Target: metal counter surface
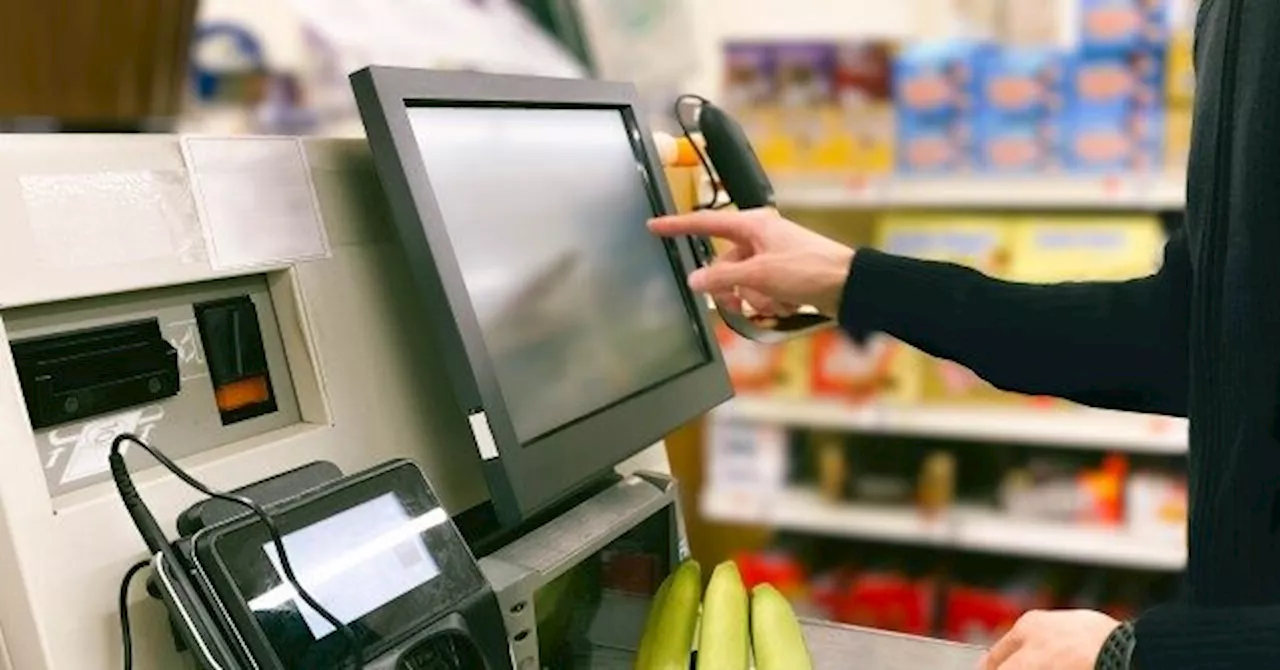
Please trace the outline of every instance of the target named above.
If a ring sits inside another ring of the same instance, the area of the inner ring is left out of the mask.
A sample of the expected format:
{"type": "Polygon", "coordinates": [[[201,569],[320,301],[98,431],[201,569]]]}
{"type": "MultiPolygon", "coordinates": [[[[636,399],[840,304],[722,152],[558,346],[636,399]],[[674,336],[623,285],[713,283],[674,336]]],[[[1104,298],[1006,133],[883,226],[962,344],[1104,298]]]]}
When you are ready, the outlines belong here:
{"type": "Polygon", "coordinates": [[[983,652],[980,648],[956,643],[849,626],[824,621],[804,620],[802,624],[814,664],[815,670],[974,670],[983,652]]]}

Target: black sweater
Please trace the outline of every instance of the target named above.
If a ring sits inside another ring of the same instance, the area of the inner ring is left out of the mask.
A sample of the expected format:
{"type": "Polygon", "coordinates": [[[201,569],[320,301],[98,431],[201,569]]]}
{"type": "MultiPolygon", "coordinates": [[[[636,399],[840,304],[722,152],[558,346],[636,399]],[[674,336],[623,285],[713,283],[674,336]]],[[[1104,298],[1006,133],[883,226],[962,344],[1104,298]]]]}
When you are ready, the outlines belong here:
{"type": "Polygon", "coordinates": [[[1197,99],[1188,179],[1186,228],[1170,239],[1159,274],[1130,282],[1032,286],[997,281],[953,265],[909,260],[862,249],[854,260],[841,308],[841,323],[857,337],[873,331],[887,332],[928,352],[964,364],[994,384],[1008,390],[1063,397],[1096,406],[1190,417],[1190,512],[1185,597],[1144,614],[1137,622],[1136,665],[1143,669],[1280,667],[1280,0],[1203,0],[1196,31],[1197,99]]]}

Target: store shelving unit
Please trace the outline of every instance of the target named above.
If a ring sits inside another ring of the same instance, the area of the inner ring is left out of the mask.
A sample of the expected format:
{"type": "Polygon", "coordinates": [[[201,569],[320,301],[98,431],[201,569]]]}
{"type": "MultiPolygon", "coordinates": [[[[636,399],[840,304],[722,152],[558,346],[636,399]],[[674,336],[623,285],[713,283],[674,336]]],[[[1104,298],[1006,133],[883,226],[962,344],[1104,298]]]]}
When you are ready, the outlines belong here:
{"type": "MultiPolygon", "coordinates": [[[[784,532],[1079,564],[1170,573],[1182,570],[1186,561],[1185,540],[1172,531],[1136,534],[1126,528],[1056,523],[1040,519],[1015,517],[997,509],[958,505],[937,518],[925,518],[913,507],[888,507],[856,502],[830,502],[811,490],[786,483],[780,491],[703,487],[698,505],[707,521],[741,526],[768,527],[784,532]]],[[[839,400],[744,394],[717,408],[709,419],[758,426],[960,442],[1124,453],[1151,458],[1179,458],[1188,452],[1188,423],[1183,419],[1056,405],[1041,408],[1032,403],[953,405],[857,404],[839,400]]],[[[880,178],[823,181],[776,178],[777,202],[785,210],[833,210],[872,213],[893,210],[1156,213],[1166,216],[1185,207],[1185,174],[1169,172],[1110,176],[1081,175],[1005,177],[975,175],[920,177],[893,175],[880,178]]]]}
{"type": "Polygon", "coordinates": [[[986,406],[960,407],[861,405],[818,399],[785,399],[765,397],[740,396],[716,409],[716,418],[782,425],[799,428],[837,430],[867,434],[897,435],[954,440],[1035,445],[1063,448],[1106,449],[1130,453],[1177,455],[1185,453],[1187,446],[1187,421],[1180,419],[1082,408],[1038,409],[1024,406],[1003,408],[986,406]]]}
{"type": "Polygon", "coordinates": [[[772,526],[785,531],[922,546],[947,547],[985,553],[1078,562],[1088,564],[1173,572],[1185,566],[1186,552],[1182,539],[1163,535],[1139,535],[1117,528],[1046,523],[1038,520],[1020,519],[989,509],[960,507],[930,519],[911,508],[828,502],[809,489],[793,488],[767,494],[746,491],[704,490],[699,503],[705,517],[722,523],[772,526]]]}
{"type": "Polygon", "coordinates": [[[955,176],[933,178],[900,176],[824,182],[778,179],[777,200],[783,208],[861,210],[914,209],[1083,210],[1147,211],[1154,212],[1183,209],[1185,201],[1185,175],[1178,173],[1154,173],[1124,176],[1075,176],[1047,177],[1043,175],[1020,177],[955,176]]]}

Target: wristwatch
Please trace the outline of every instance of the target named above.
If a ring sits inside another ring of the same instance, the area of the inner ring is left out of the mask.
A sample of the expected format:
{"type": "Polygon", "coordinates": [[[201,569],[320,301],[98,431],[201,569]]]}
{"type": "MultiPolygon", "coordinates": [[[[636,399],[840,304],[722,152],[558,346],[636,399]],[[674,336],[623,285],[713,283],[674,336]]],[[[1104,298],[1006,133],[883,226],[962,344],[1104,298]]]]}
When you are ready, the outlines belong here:
{"type": "Polygon", "coordinates": [[[1094,670],[1138,670],[1132,660],[1134,650],[1136,646],[1136,638],[1132,624],[1126,622],[1119,625],[1112,631],[1105,641],[1097,657],[1094,670]]]}

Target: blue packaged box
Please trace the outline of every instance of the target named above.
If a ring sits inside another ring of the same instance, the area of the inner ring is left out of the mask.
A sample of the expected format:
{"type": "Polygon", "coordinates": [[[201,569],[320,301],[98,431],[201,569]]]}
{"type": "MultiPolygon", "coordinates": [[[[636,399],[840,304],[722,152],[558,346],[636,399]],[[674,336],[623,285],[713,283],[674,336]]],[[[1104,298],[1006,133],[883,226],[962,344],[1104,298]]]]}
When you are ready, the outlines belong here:
{"type": "Polygon", "coordinates": [[[1107,172],[1124,173],[1150,171],[1158,168],[1163,157],[1164,131],[1164,109],[1134,109],[1117,113],[1107,110],[1076,109],[1063,123],[1062,159],[1066,169],[1074,172],[1089,173],[1107,172]]]}
{"type": "Polygon", "coordinates": [[[1145,48],[1139,48],[1128,51],[1100,54],[1078,54],[1069,66],[1065,97],[1068,107],[1110,111],[1118,113],[1133,107],[1144,109],[1156,109],[1162,104],[1164,85],[1164,52],[1145,48]]]}
{"type": "MultiPolygon", "coordinates": [[[[1141,32],[1138,42],[1142,45],[1148,47],[1163,48],[1171,38],[1173,25],[1176,19],[1174,5],[1175,0],[1136,0],[1142,21],[1141,32]]],[[[1181,6],[1187,3],[1179,2],[1181,6]]]]}
{"type": "Polygon", "coordinates": [[[1073,109],[1082,109],[1094,113],[1121,113],[1134,105],[1138,84],[1133,67],[1127,54],[1123,52],[1102,54],[1078,54],[1071,65],[1067,88],[1068,106],[1073,109]]]}
{"type": "Polygon", "coordinates": [[[978,107],[981,113],[1009,119],[1040,118],[1060,113],[1065,107],[1064,93],[1068,62],[1063,52],[1051,49],[1027,48],[1003,48],[982,53],[977,59],[976,68],[980,94],[978,107]]]}
{"type": "Polygon", "coordinates": [[[1081,50],[1088,53],[1126,51],[1140,45],[1143,41],[1146,22],[1141,5],[1149,4],[1143,0],[1079,0],[1079,38],[1081,50]]]}
{"type": "Polygon", "coordinates": [[[993,114],[983,114],[976,125],[976,138],[974,144],[974,162],[980,171],[997,174],[1028,174],[1049,172],[1059,167],[1061,153],[1058,149],[1061,133],[1058,115],[1047,115],[1041,118],[1011,118],[993,114]]]}
{"type": "Polygon", "coordinates": [[[931,175],[966,172],[972,168],[973,143],[974,133],[969,115],[952,114],[948,116],[922,116],[918,115],[900,118],[897,125],[898,143],[896,158],[897,171],[903,174],[931,175]]]}
{"type": "Polygon", "coordinates": [[[975,70],[976,58],[989,48],[977,42],[958,40],[945,40],[914,45],[899,53],[894,65],[894,101],[900,118],[943,120],[961,114],[970,114],[975,107],[978,87],[975,70]]]}

